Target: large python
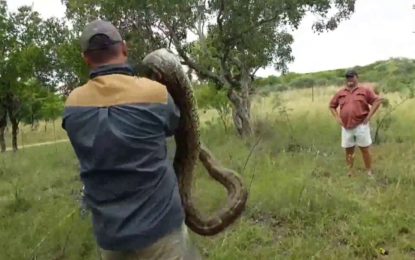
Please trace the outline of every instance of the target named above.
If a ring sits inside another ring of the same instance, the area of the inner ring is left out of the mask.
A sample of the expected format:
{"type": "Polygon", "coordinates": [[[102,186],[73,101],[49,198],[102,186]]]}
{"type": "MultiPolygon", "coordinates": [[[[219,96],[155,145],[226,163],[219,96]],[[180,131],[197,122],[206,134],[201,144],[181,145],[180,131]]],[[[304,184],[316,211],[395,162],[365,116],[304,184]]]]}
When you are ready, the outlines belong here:
{"type": "Polygon", "coordinates": [[[245,209],[248,193],[246,188],[240,176],[234,171],[220,166],[209,150],[200,142],[199,129],[199,121],[196,101],[194,97],[191,83],[184,71],[178,57],[166,49],[160,49],[150,53],[143,59],[139,73],[140,75],[157,81],[165,85],[181,112],[181,117],[177,131],[174,136],[176,144],[176,151],[173,164],[178,180],[180,193],[186,216],[185,223],[191,230],[200,235],[207,236],[214,235],[219,233],[235,222],[245,209]],[[193,175],[198,158],[200,160],[211,177],[223,185],[227,189],[228,195],[228,202],[227,206],[223,208],[214,216],[206,218],[197,209],[192,199],[192,195],[193,175]]]}

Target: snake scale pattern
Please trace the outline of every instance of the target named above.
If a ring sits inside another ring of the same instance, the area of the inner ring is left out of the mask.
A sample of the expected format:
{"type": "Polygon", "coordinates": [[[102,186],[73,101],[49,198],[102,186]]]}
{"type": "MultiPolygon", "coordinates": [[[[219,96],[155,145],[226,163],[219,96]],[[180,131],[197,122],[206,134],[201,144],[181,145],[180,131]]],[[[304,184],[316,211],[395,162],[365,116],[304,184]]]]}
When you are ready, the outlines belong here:
{"type": "Polygon", "coordinates": [[[140,74],[145,77],[155,80],[165,85],[181,112],[181,117],[178,129],[174,136],[176,144],[176,151],[173,164],[178,180],[180,193],[186,216],[186,225],[194,232],[203,236],[210,236],[220,233],[232,224],[240,217],[245,208],[248,195],[248,192],[240,176],[235,171],[222,167],[207,148],[200,142],[199,127],[199,121],[196,101],[194,97],[191,83],[183,69],[178,57],[166,49],[158,49],[148,54],[143,60],[141,66],[144,68],[140,74]],[[216,215],[209,217],[203,216],[196,207],[192,199],[192,188],[194,177],[194,173],[198,158],[206,169],[209,175],[215,180],[220,183],[227,189],[228,197],[227,205],[220,210],[216,215]]]}

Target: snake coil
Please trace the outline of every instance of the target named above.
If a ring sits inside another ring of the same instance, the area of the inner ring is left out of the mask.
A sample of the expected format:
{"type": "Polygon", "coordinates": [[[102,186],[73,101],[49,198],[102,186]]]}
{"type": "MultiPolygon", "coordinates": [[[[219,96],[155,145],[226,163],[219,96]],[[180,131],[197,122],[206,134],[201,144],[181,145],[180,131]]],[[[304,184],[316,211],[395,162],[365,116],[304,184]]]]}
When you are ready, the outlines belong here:
{"type": "Polygon", "coordinates": [[[200,142],[199,129],[199,121],[196,102],[194,97],[191,83],[185,73],[177,56],[165,49],[159,49],[148,54],[143,60],[142,65],[149,70],[143,75],[164,84],[181,112],[181,116],[178,129],[174,136],[176,143],[176,152],[173,164],[178,180],[180,193],[186,216],[186,224],[191,230],[200,235],[207,236],[218,234],[237,220],[245,209],[248,193],[241,177],[235,171],[222,167],[207,148],[200,142]],[[198,159],[199,159],[211,177],[215,180],[223,185],[227,190],[228,196],[228,204],[215,215],[211,217],[205,217],[196,208],[192,199],[192,187],[194,170],[198,159]]]}

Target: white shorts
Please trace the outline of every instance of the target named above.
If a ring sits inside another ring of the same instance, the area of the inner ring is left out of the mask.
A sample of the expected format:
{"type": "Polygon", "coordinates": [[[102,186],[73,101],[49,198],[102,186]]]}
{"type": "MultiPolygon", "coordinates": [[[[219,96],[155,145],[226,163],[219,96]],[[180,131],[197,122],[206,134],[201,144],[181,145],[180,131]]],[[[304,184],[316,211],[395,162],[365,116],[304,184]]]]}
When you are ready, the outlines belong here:
{"type": "Polygon", "coordinates": [[[346,129],[342,126],[342,141],[341,146],[344,148],[348,148],[355,147],[356,145],[360,147],[367,147],[371,145],[372,143],[370,128],[369,124],[363,125],[365,124],[361,124],[356,127],[357,128],[351,129],[346,129]]]}

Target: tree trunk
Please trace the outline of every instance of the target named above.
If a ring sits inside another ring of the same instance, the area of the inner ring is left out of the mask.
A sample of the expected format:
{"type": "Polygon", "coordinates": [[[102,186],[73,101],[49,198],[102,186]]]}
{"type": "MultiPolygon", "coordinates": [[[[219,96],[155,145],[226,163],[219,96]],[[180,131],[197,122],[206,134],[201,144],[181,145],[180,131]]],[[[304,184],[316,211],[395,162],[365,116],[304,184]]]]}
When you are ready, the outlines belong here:
{"type": "MultiPolygon", "coordinates": [[[[0,115],[0,152],[2,152],[2,153],[6,151],[5,135],[5,131],[7,124],[7,114],[6,112],[2,112],[0,115]]],[[[0,111],[1,113],[1,109],[0,111]]]]}
{"type": "Polygon", "coordinates": [[[252,134],[251,117],[251,104],[250,95],[249,91],[251,86],[251,82],[247,74],[241,82],[241,88],[238,92],[234,89],[230,89],[228,93],[228,97],[233,105],[233,120],[238,133],[242,137],[248,137],[252,134]]]}
{"type": "Polygon", "coordinates": [[[17,140],[18,132],[18,121],[13,115],[10,119],[12,126],[12,147],[15,152],[18,150],[17,140]]]}
{"type": "Polygon", "coordinates": [[[53,127],[54,141],[56,142],[57,141],[56,134],[55,120],[51,121],[53,122],[53,127]]]}
{"type": "Polygon", "coordinates": [[[12,127],[12,148],[15,153],[18,149],[17,141],[18,135],[19,115],[20,108],[21,110],[21,105],[20,101],[18,97],[13,95],[14,94],[10,94],[8,97],[7,108],[8,116],[10,120],[12,127]]]}

